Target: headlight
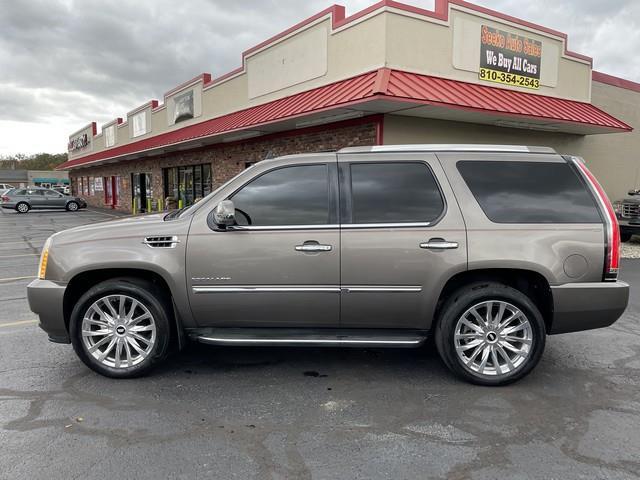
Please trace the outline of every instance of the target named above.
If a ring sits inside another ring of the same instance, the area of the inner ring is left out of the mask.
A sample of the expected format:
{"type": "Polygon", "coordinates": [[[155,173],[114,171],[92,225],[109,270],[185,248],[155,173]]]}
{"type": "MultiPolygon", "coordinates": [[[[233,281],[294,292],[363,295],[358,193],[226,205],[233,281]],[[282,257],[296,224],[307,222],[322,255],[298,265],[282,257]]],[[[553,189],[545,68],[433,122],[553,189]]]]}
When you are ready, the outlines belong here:
{"type": "Polygon", "coordinates": [[[45,279],[48,260],[49,252],[52,240],[52,237],[49,237],[46,241],[44,245],[41,253],[39,266],[38,273],[38,278],[42,280],[45,279]]]}

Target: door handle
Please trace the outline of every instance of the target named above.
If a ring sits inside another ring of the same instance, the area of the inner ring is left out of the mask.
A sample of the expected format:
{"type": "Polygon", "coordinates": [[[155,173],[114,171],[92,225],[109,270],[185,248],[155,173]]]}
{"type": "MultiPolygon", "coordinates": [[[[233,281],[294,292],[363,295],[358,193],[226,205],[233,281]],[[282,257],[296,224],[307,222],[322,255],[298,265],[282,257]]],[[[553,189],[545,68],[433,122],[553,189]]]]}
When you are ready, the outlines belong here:
{"type": "Polygon", "coordinates": [[[294,246],[296,251],[307,252],[325,252],[333,250],[331,245],[326,245],[315,243],[304,243],[306,244],[294,246]]]}
{"type": "Polygon", "coordinates": [[[420,243],[420,248],[434,250],[438,250],[457,249],[459,245],[458,242],[453,242],[438,238],[434,238],[426,242],[420,243]]]}

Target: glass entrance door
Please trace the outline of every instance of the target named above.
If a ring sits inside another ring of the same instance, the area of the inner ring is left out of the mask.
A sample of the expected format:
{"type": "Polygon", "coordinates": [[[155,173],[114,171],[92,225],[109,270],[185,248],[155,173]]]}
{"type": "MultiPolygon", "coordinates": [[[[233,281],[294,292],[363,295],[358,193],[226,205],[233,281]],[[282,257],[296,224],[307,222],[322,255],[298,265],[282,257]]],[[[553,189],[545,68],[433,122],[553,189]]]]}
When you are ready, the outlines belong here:
{"type": "Polygon", "coordinates": [[[133,209],[134,213],[146,213],[151,211],[151,204],[153,196],[152,183],[152,175],[149,173],[132,173],[132,189],[133,209]]]}
{"type": "Polygon", "coordinates": [[[194,180],[193,168],[189,167],[185,168],[180,166],[179,171],[180,193],[180,198],[181,206],[185,206],[190,205],[194,203],[194,192],[193,188],[194,180]]]}

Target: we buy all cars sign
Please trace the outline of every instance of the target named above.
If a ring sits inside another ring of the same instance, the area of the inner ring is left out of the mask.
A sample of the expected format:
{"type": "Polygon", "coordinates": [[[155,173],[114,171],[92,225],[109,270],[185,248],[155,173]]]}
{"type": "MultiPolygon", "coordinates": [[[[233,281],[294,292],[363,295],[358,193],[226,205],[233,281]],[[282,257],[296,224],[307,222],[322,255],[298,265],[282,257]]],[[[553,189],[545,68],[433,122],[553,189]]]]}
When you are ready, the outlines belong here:
{"type": "Polygon", "coordinates": [[[540,89],[540,73],[542,49],[542,42],[484,25],[481,28],[481,52],[479,78],[487,81],[533,89],[540,89]]]}

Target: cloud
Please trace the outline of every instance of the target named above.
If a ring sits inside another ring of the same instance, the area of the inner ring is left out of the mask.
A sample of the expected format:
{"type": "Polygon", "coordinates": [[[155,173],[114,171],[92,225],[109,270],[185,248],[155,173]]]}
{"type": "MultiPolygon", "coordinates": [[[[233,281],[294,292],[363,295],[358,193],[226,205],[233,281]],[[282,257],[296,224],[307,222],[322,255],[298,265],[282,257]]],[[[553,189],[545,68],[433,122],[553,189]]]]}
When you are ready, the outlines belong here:
{"type": "MultiPolygon", "coordinates": [[[[185,2],[170,0],[141,0],[134,2],[106,2],[102,0],[0,0],[0,103],[1,107],[0,153],[34,151],[36,143],[26,141],[38,131],[71,132],[93,120],[103,124],[153,98],[162,99],[163,93],[176,85],[205,71],[217,76],[240,66],[241,52],[330,5],[333,1],[266,0],[192,0],[185,2]]],[[[636,53],[640,47],[640,2],[632,0],[579,0],[522,2],[517,0],[478,0],[481,5],[569,33],[571,49],[594,57],[595,68],[633,80],[640,81],[640,57],[636,53]]],[[[53,141],[39,142],[37,148],[56,152],[66,150],[65,134],[53,141]]],[[[374,0],[343,1],[349,14],[369,6],[374,0]]],[[[432,9],[433,0],[407,0],[411,3],[432,9]]]]}

